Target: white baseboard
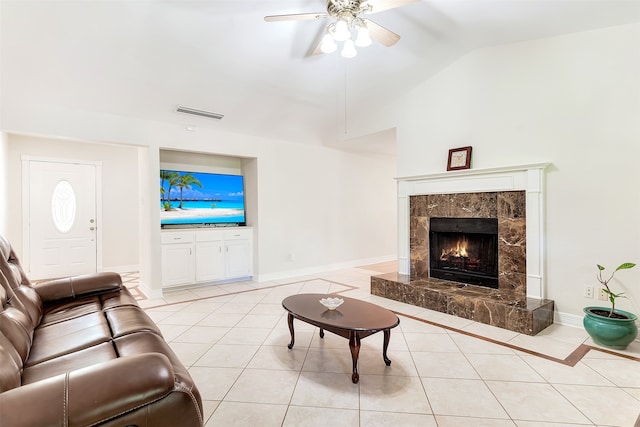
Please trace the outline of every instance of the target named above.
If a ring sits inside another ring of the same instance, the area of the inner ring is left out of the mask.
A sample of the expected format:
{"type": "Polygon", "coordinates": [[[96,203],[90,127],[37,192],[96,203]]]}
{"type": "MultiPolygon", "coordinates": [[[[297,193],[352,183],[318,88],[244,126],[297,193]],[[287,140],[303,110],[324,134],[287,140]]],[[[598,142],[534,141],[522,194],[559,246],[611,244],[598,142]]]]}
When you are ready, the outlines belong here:
{"type": "Polygon", "coordinates": [[[583,316],[576,315],[572,314],[559,312],[554,312],[554,323],[560,324],[560,325],[573,327],[578,328],[583,328],[583,316]]]}
{"type": "Polygon", "coordinates": [[[149,299],[156,299],[161,298],[163,297],[163,293],[162,289],[152,289],[142,283],[140,283],[138,287],[139,290],[149,299]]]}
{"type": "Polygon", "coordinates": [[[293,278],[318,274],[320,273],[361,266],[366,265],[393,261],[397,260],[397,255],[390,255],[356,260],[340,263],[317,266],[307,268],[283,271],[274,273],[260,274],[254,277],[259,282],[265,282],[288,279],[293,278]]]}

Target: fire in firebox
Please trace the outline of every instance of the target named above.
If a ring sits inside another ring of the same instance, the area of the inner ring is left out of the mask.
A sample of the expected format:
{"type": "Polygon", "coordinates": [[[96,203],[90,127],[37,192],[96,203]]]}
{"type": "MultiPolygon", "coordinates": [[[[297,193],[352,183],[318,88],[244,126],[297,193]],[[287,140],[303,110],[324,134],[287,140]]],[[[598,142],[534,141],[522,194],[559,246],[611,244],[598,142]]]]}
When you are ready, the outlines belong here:
{"type": "Polygon", "coordinates": [[[442,268],[451,268],[468,270],[473,271],[479,271],[480,260],[477,255],[470,255],[468,251],[469,243],[467,236],[463,236],[454,244],[456,245],[448,248],[442,248],[440,259],[442,268]]]}
{"type": "Polygon", "coordinates": [[[442,253],[440,259],[444,261],[448,260],[451,257],[468,257],[467,248],[468,244],[468,240],[466,236],[457,241],[455,246],[448,249],[442,248],[442,253]]]}

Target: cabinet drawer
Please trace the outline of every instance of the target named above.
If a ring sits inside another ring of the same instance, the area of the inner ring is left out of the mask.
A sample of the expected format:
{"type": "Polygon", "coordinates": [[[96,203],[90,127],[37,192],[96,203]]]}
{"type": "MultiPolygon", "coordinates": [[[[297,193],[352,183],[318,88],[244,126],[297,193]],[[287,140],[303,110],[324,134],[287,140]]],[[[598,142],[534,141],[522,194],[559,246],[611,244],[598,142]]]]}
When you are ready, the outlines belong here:
{"type": "Polygon", "coordinates": [[[224,236],[225,240],[229,240],[248,239],[251,237],[251,230],[243,230],[235,229],[233,230],[225,230],[224,236]]]}
{"type": "Polygon", "coordinates": [[[186,243],[194,243],[194,232],[188,231],[189,232],[183,231],[178,232],[165,232],[161,233],[161,244],[186,243]]]}
{"type": "Polygon", "coordinates": [[[196,234],[195,238],[197,242],[218,241],[223,240],[224,236],[224,231],[220,230],[199,230],[196,234]]]}

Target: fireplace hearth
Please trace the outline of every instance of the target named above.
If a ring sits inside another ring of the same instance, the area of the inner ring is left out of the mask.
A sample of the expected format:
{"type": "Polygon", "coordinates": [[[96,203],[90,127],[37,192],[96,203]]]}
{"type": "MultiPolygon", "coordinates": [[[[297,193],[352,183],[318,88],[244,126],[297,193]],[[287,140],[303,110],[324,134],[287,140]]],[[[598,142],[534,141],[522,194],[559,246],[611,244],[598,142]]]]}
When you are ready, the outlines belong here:
{"type": "Polygon", "coordinates": [[[498,289],[498,221],[494,218],[449,218],[431,217],[429,228],[429,240],[430,252],[429,257],[430,277],[439,278],[462,283],[498,289]]]}

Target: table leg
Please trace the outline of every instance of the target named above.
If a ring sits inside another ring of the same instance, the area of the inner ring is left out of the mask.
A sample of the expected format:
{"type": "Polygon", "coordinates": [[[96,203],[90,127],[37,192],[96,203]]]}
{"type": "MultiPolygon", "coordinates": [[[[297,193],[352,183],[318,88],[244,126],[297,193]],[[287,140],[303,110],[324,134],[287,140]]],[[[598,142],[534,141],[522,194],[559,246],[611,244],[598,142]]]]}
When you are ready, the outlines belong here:
{"type": "Polygon", "coordinates": [[[324,329],[320,328],[320,330],[319,334],[320,338],[324,338],[324,329]]]}
{"type": "Polygon", "coordinates": [[[390,329],[386,329],[382,331],[384,335],[383,348],[383,359],[386,365],[386,366],[390,366],[391,362],[391,361],[387,356],[387,349],[389,344],[390,338],[390,329]]]}
{"type": "Polygon", "coordinates": [[[354,384],[359,382],[359,375],[357,371],[357,366],[360,347],[360,338],[359,334],[355,331],[350,331],[349,336],[349,345],[352,357],[353,369],[352,377],[352,381],[354,384]]]}
{"type": "Polygon", "coordinates": [[[287,347],[290,349],[292,349],[294,345],[295,340],[294,335],[293,319],[295,318],[293,316],[290,312],[288,315],[288,324],[291,336],[291,341],[288,345],[287,347]]]}

